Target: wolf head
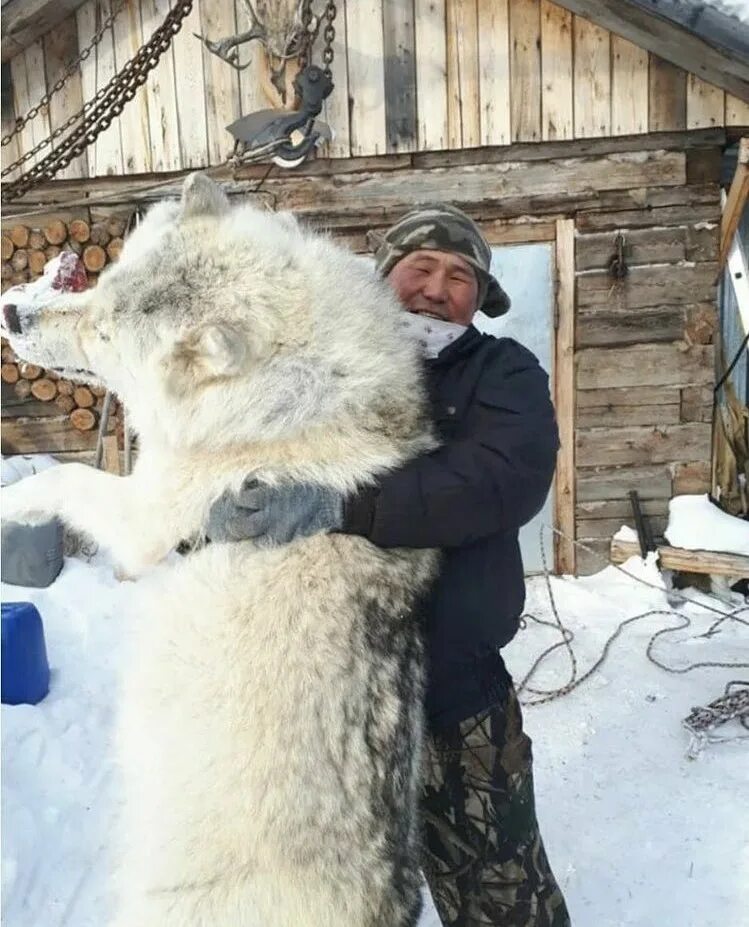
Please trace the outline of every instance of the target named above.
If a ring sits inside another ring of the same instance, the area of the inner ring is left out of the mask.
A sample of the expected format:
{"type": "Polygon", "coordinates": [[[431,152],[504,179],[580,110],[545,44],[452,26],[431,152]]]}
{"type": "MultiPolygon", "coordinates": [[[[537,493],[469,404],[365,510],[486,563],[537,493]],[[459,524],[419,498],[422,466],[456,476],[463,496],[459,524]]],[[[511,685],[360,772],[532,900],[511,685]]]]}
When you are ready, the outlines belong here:
{"type": "Polygon", "coordinates": [[[367,428],[379,414],[402,429],[423,429],[419,362],[410,343],[398,332],[402,311],[389,287],[362,261],[318,235],[304,231],[291,215],[267,213],[246,206],[231,208],[222,190],[203,175],[192,175],[185,181],[180,202],[163,203],[153,208],[127,240],[119,261],[104,270],[95,288],[80,294],[56,296],[40,305],[11,290],[3,296],[4,332],[22,358],[105,384],[122,398],[142,439],[150,434],[185,447],[288,438],[309,427],[338,423],[343,415],[367,428]]]}

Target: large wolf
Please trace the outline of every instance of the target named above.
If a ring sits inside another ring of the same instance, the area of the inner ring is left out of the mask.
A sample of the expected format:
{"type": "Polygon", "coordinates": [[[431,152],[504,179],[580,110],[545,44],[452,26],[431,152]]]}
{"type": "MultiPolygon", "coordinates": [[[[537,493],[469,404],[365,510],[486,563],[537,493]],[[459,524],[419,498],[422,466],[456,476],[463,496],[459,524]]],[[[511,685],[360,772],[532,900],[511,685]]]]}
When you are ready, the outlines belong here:
{"type": "Polygon", "coordinates": [[[144,574],[134,588],[134,654],[125,674],[120,742],[127,795],[122,905],[115,922],[122,927],[399,927],[416,923],[420,904],[417,824],[423,671],[418,608],[437,568],[434,551],[378,549],[362,538],[332,533],[265,549],[253,542],[208,545],[156,567],[181,539],[200,536],[213,500],[248,476],[272,483],[303,482],[350,491],[433,446],[417,355],[399,331],[400,308],[390,291],[361,260],[299,226],[293,217],[231,207],[219,187],[200,174],[186,180],[180,201],[157,205],[127,241],[119,262],[104,272],[94,290],[31,306],[16,292],[2,306],[6,333],[20,357],[105,384],[123,399],[140,441],[133,475],[121,479],[76,463],[51,468],[4,491],[4,517],[20,521],[54,513],[107,548],[128,575],[144,574]]]}

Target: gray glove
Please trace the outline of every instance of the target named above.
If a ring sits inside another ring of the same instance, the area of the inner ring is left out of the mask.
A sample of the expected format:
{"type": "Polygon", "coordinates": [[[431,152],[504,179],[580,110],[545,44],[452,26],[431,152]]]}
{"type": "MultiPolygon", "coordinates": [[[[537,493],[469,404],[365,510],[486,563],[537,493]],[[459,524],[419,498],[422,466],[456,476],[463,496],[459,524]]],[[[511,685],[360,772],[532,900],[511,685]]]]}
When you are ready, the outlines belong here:
{"type": "Polygon", "coordinates": [[[237,495],[228,490],[214,502],[209,513],[206,535],[214,542],[237,541],[255,538],[263,547],[286,543],[297,537],[305,537],[317,533],[334,531],[343,527],[343,496],[334,490],[310,484],[290,484],[274,486],[251,480],[245,482],[237,495]]]}

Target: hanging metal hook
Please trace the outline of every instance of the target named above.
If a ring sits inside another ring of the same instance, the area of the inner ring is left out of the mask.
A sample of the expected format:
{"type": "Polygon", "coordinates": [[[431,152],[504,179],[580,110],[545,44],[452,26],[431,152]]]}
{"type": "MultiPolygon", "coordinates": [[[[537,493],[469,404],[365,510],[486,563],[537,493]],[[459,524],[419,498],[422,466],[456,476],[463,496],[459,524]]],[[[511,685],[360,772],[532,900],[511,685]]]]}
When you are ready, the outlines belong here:
{"type": "Polygon", "coordinates": [[[623,279],[627,276],[629,269],[626,262],[625,253],[625,247],[626,243],[625,238],[622,232],[618,232],[614,240],[615,252],[608,262],[608,268],[610,275],[619,280],[623,279]]]}

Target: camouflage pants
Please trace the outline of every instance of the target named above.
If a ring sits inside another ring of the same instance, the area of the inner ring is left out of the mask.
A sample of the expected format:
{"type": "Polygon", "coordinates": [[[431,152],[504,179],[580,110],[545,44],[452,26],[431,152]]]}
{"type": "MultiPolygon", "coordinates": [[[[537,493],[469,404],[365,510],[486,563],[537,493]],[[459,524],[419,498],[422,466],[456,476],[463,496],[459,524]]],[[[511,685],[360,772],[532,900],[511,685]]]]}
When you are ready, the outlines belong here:
{"type": "Polygon", "coordinates": [[[522,715],[512,686],[506,702],[441,733],[430,742],[427,756],[426,785],[422,803],[426,850],[424,866],[430,888],[445,927],[477,927],[482,924],[504,927],[569,927],[570,923],[564,899],[551,871],[540,836],[534,805],[531,741],[522,731],[522,715]]]}

